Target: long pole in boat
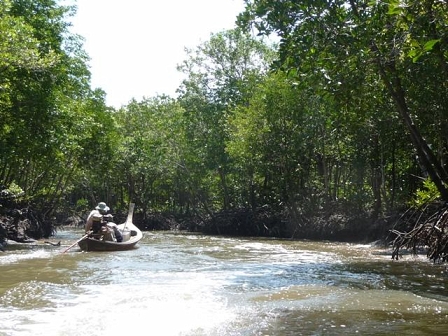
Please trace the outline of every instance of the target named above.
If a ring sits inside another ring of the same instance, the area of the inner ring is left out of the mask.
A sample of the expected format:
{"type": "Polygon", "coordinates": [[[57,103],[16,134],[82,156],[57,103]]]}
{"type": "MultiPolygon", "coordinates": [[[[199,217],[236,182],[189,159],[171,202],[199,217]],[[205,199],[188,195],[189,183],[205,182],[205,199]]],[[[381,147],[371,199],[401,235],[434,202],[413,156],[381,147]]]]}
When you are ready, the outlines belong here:
{"type": "Polygon", "coordinates": [[[82,238],[81,238],[67,248],[61,253],[65,253],[73,247],[78,243],[84,239],[88,237],[91,232],[86,233],[82,238]]]}

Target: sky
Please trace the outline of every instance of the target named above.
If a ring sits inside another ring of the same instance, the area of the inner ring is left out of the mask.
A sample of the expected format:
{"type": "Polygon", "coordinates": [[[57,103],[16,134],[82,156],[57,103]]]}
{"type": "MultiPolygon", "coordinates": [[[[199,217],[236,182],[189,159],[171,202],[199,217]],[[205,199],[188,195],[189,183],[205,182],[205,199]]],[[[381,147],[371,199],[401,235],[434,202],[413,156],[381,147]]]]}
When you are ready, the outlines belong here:
{"type": "Polygon", "coordinates": [[[175,97],[175,93],[184,76],[176,70],[176,66],[186,59],[185,48],[193,48],[210,39],[210,34],[234,28],[236,17],[244,8],[243,0],[73,0],[77,7],[77,14],[70,20],[73,26],[71,31],[82,36],[84,40],[84,49],[90,57],[91,85],[92,89],[101,88],[106,92],[106,104],[118,108],[129,103],[133,97],[138,101],[161,94],[165,94],[175,97]]]}

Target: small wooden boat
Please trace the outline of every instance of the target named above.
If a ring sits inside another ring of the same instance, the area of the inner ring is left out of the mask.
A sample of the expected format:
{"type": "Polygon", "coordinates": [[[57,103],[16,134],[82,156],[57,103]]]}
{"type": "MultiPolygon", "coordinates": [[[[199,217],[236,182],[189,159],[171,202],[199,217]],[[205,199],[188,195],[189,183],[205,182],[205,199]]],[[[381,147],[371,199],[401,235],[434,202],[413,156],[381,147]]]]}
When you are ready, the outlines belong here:
{"type": "Polygon", "coordinates": [[[131,203],[129,209],[127,219],[125,223],[117,225],[119,229],[123,236],[123,241],[121,242],[110,241],[98,239],[97,237],[92,237],[88,236],[78,241],[78,245],[82,251],[123,251],[133,249],[138,242],[142,239],[143,235],[139,228],[134,225],[132,220],[135,203],[131,203]]]}

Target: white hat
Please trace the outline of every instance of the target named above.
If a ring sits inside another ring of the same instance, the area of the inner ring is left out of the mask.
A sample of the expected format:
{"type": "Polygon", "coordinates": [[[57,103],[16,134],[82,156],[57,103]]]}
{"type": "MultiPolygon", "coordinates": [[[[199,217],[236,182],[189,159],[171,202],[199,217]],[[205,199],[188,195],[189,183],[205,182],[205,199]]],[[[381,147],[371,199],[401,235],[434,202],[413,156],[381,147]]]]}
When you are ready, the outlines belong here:
{"type": "Polygon", "coordinates": [[[105,202],[100,202],[96,207],[97,210],[105,211],[106,212],[110,210],[110,209],[106,204],[105,202]]]}

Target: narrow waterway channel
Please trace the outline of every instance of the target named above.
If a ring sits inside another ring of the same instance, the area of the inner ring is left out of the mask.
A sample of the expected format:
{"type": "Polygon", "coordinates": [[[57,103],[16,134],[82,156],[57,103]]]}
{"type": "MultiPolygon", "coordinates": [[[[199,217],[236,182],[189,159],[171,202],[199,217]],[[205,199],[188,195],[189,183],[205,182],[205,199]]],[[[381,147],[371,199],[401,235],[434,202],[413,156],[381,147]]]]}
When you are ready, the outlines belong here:
{"type": "Polygon", "coordinates": [[[420,257],[405,256],[399,261],[391,260],[390,251],[374,248],[368,245],[265,239],[242,239],[162,232],[158,233],[147,232],[134,250],[122,252],[81,252],[77,246],[65,254],[60,253],[82,235],[80,230],[59,231],[52,241],[61,241],[61,247],[56,247],[40,242],[33,246],[10,249],[0,255],[0,335],[58,335],[71,336],[90,335],[203,335],[281,335],[425,335],[446,334],[448,326],[448,276],[446,266],[433,264],[420,257]]]}

